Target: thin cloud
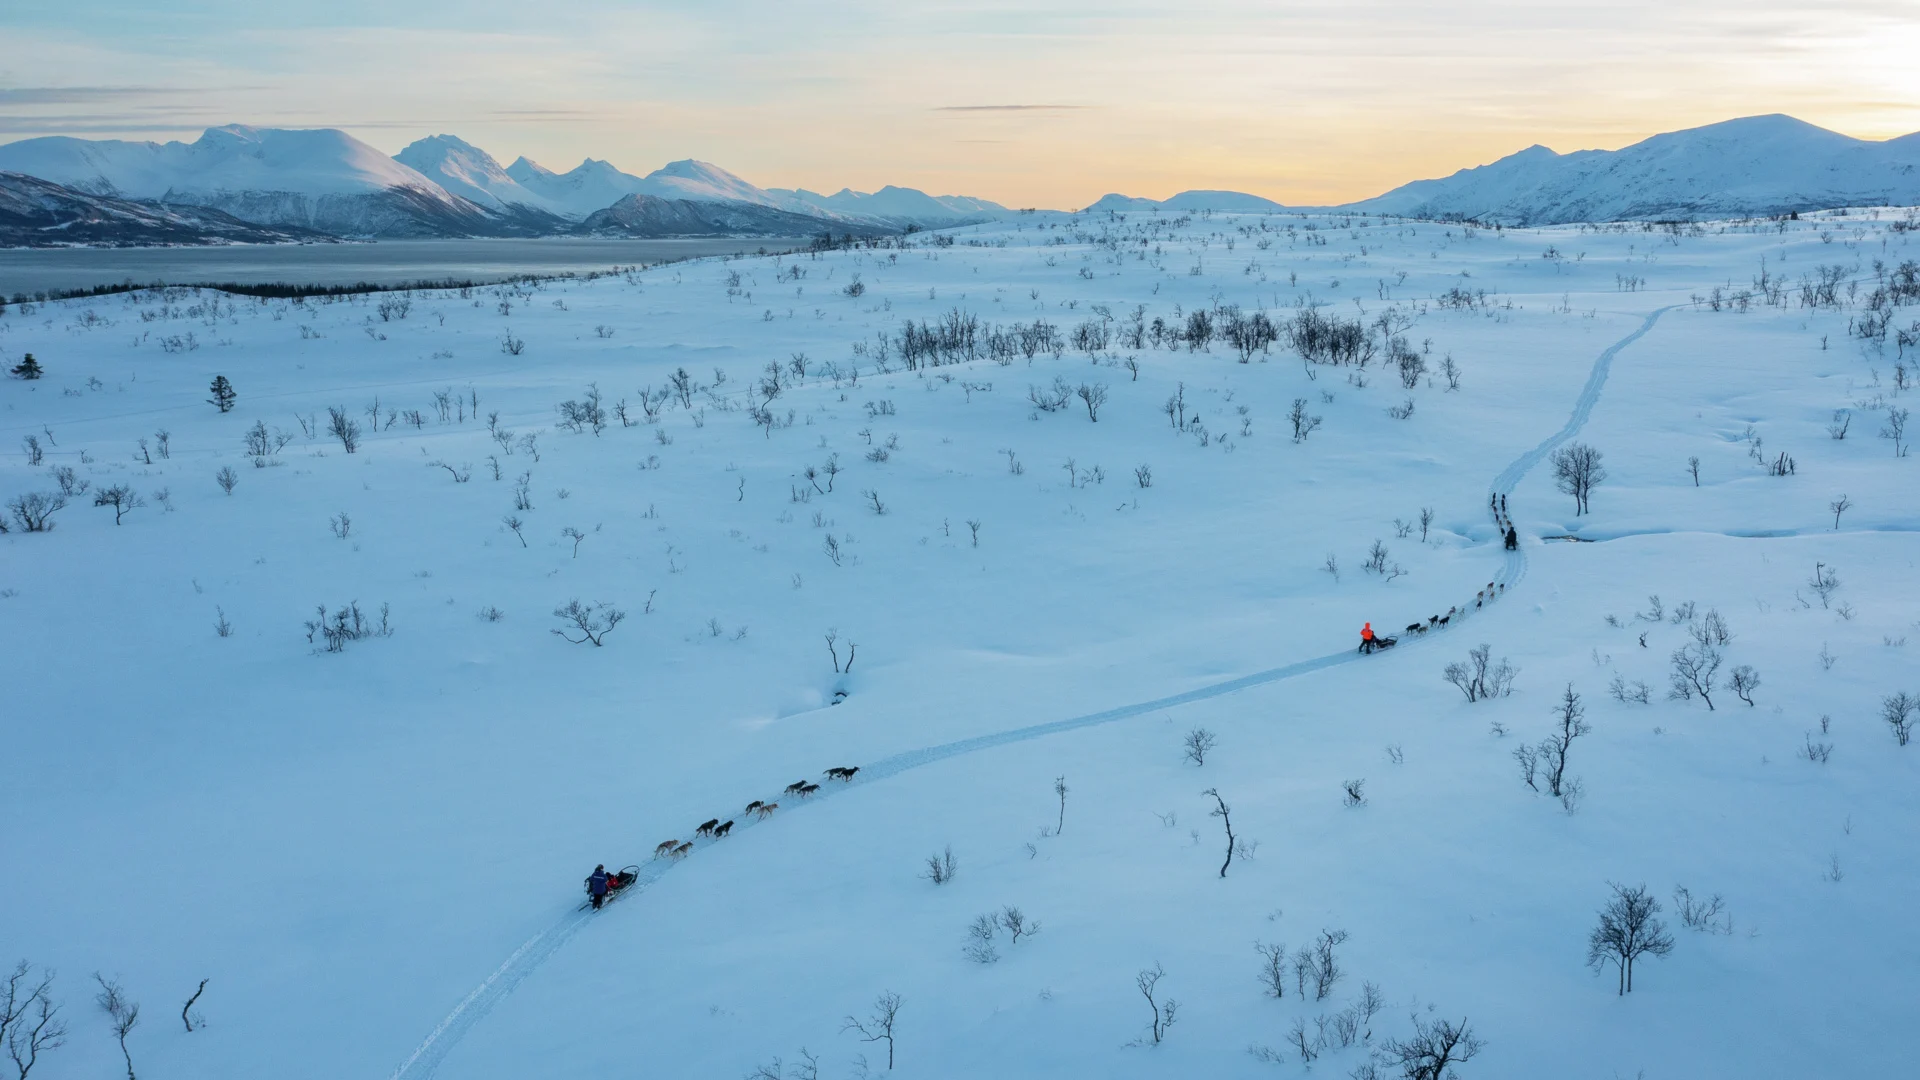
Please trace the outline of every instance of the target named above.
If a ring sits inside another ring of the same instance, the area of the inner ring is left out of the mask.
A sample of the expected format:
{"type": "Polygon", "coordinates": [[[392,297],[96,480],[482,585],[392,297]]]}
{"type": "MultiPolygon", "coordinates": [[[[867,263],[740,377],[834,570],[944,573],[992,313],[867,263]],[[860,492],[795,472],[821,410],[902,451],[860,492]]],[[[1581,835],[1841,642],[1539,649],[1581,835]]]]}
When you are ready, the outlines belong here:
{"type": "Polygon", "coordinates": [[[562,122],[580,122],[607,119],[604,114],[587,110],[575,109],[515,109],[513,110],[493,110],[490,115],[495,118],[510,120],[525,120],[532,119],[562,122]]]}
{"type": "Polygon", "coordinates": [[[0,117],[0,134],[54,135],[160,133],[191,133],[203,130],[204,125],[199,123],[153,123],[144,120],[120,122],[109,119],[81,122],[57,121],[51,122],[25,118],[0,117]]]}
{"type": "Polygon", "coordinates": [[[0,105],[79,104],[132,96],[140,96],[178,91],[167,88],[130,86],[126,87],[44,87],[0,88],[0,105]]]}
{"type": "Polygon", "coordinates": [[[1007,104],[1003,105],[975,105],[935,107],[930,111],[952,113],[962,113],[1074,111],[1093,108],[1093,106],[1053,104],[1007,104]]]}
{"type": "Polygon", "coordinates": [[[183,87],[141,86],[76,86],[72,87],[28,87],[0,88],[0,106],[22,106],[68,104],[84,104],[130,98],[164,95],[191,95],[228,92],[256,92],[269,88],[261,86],[183,87]]]}

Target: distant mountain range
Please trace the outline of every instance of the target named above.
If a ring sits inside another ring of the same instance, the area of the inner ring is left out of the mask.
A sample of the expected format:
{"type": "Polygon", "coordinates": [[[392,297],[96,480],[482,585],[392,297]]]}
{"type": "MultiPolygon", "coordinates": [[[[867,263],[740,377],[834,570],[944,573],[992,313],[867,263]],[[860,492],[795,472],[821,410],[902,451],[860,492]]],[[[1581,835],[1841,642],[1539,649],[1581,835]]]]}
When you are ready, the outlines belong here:
{"type": "MultiPolygon", "coordinates": [[[[1292,209],[1334,209],[1427,218],[1457,218],[1517,226],[1624,220],[1688,220],[1771,215],[1848,206],[1920,204],[1920,133],[1880,142],[1852,138],[1780,114],[1745,118],[1658,135],[1616,151],[1586,150],[1561,155],[1539,144],[1484,166],[1462,170],[1449,177],[1411,182],[1377,197],[1340,206],[1292,209]]],[[[1091,211],[1179,210],[1270,211],[1282,208],[1269,200],[1234,192],[1188,191],[1163,201],[1109,194],[1087,207],[1091,211]]]]}
{"type": "Polygon", "coordinates": [[[1618,220],[1690,220],[1782,214],[1847,206],[1920,204],[1920,133],[1880,142],[1852,138],[1779,114],[1738,119],[1698,128],[1657,135],[1617,151],[1580,151],[1563,155],[1537,145],[1481,167],[1462,170],[1446,178],[1414,182],[1344,209],[1433,218],[1458,217],[1520,226],[1618,220]]]}
{"type": "Polygon", "coordinates": [[[239,222],[338,238],[381,238],[556,235],[601,232],[624,236],[873,234],[990,220],[1006,210],[986,200],[931,195],[890,186],[870,196],[846,190],[834,196],[761,189],[715,165],[679,160],[641,178],[590,158],[568,173],[554,173],[523,157],[504,170],[490,154],[449,134],[418,140],[391,158],[337,129],[287,130],[230,126],[209,129],[192,144],[43,137],[0,145],[0,171],[25,174],[71,190],[71,200],[92,197],[218,212],[239,222]]]}
{"type": "MultiPolygon", "coordinates": [[[[503,169],[490,154],[449,134],[418,140],[391,158],[340,131],[260,129],[235,125],[209,129],[192,144],[33,138],[0,146],[0,243],[221,243],[295,239],[568,235],[669,236],[799,236],[830,232],[863,236],[992,220],[1009,212],[992,201],[888,186],[872,193],[760,188],[719,167],[689,158],[637,177],[594,158],[560,174],[521,156],[503,169]]],[[[1881,142],[1856,139],[1781,115],[1770,114],[1659,135],[1619,150],[1560,154],[1540,145],[1448,177],[1409,183],[1374,198],[1326,209],[1524,225],[1616,220],[1687,220],[1780,214],[1845,206],[1920,204],[1920,133],[1881,142]]],[[[1110,193],[1084,209],[1094,212],[1180,211],[1273,212],[1290,209],[1258,195],[1192,189],[1161,201],[1110,193]]]]}
{"type": "Polygon", "coordinates": [[[170,205],[91,194],[20,173],[0,171],[0,247],[205,245],[212,244],[329,241],[334,238],[301,228],[263,226],[243,221],[217,209],[182,204],[170,205]]]}

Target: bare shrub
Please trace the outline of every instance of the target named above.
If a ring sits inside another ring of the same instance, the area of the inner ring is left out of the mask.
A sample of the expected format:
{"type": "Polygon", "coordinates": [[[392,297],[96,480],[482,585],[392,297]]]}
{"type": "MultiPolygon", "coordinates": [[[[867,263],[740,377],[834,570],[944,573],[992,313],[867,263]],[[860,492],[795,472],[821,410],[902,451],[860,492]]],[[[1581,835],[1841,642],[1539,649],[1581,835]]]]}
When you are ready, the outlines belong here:
{"type": "Polygon", "coordinates": [[[27,532],[47,532],[53,529],[52,515],[66,506],[66,496],[47,492],[29,492],[15,497],[7,503],[7,507],[23,530],[27,532]]]}
{"type": "Polygon", "coordinates": [[[1091,422],[1097,422],[1099,409],[1106,403],[1109,391],[1106,384],[1095,384],[1081,383],[1075,392],[1085,405],[1091,422]]]}
{"type": "Polygon", "coordinates": [[[1312,432],[1322,425],[1323,418],[1319,416],[1310,416],[1307,412],[1307,398],[1295,398],[1287,417],[1293,429],[1293,439],[1296,443],[1305,441],[1312,432]]]}
{"type": "Polygon", "coordinates": [[[304,625],[309,643],[320,637],[327,652],[341,653],[349,643],[375,637],[388,637],[392,635],[389,605],[382,603],[378,624],[358,607],[356,600],[329,614],[324,604],[316,606],[316,619],[305,621],[304,625]]]}
{"type": "Polygon", "coordinates": [[[1311,949],[1308,976],[1313,985],[1315,1000],[1323,1000],[1331,994],[1334,986],[1344,975],[1337,962],[1335,947],[1347,940],[1349,935],[1343,930],[1332,930],[1322,929],[1311,949]]]}
{"type": "Polygon", "coordinates": [[[1207,756],[1217,743],[1216,735],[1204,727],[1195,727],[1189,731],[1183,740],[1184,757],[1198,766],[1204,766],[1207,756]]]}
{"type": "Polygon", "coordinates": [[[998,927],[998,919],[994,914],[981,914],[968,926],[968,943],[963,948],[963,955],[972,962],[986,964],[996,963],[999,958],[994,942],[998,927]]]}
{"type": "Polygon", "coordinates": [[[602,646],[605,638],[626,618],[626,613],[608,604],[584,604],[575,598],[553,610],[554,616],[562,621],[564,626],[552,629],[551,633],[575,644],[590,643],[597,647],[602,646]]]}
{"type": "Polygon", "coordinates": [[[1920,714],[1920,695],[1912,695],[1902,691],[1885,697],[1882,702],[1882,718],[1889,726],[1899,746],[1908,746],[1915,724],[1916,714],[1920,714]]]}
{"type": "Polygon", "coordinates": [[[139,1005],[131,1000],[117,981],[111,980],[96,972],[94,978],[101,988],[95,999],[97,1006],[106,1014],[123,1055],[129,1080],[136,1079],[126,1038],[139,1022],[139,1005]]]}
{"type": "Polygon", "coordinates": [[[1034,935],[1040,932],[1041,925],[1038,920],[1028,919],[1016,905],[1005,906],[999,916],[999,925],[1009,933],[1011,943],[1016,945],[1021,937],[1034,935]]]}
{"type": "Polygon", "coordinates": [[[842,1032],[852,1030],[865,1042],[885,1042],[888,1048],[888,1070],[893,1069],[895,1060],[895,1029],[902,998],[896,993],[889,991],[878,996],[868,1019],[863,1022],[850,1015],[844,1018],[842,1032]]]}
{"type": "Polygon", "coordinates": [[[1217,807],[1209,814],[1222,819],[1227,841],[1227,853],[1219,872],[1220,877],[1225,878],[1236,850],[1236,844],[1230,818],[1230,809],[1219,794],[1217,789],[1209,788],[1203,793],[1215,799],[1217,807]]]}
{"type": "Polygon", "coordinates": [[[132,510],[144,506],[145,502],[129,485],[121,484],[96,490],[93,506],[99,507],[111,507],[115,514],[115,525],[119,525],[126,514],[132,510]]]}
{"type": "Polygon", "coordinates": [[[1715,710],[1710,695],[1716,686],[1717,672],[1724,659],[1715,647],[1697,643],[1673,651],[1670,657],[1671,668],[1669,698],[1673,700],[1689,701],[1697,694],[1709,707],[1710,711],[1715,710]]]}
{"type": "Polygon", "coordinates": [[[53,973],[43,969],[36,980],[31,964],[22,959],[0,987],[0,1046],[4,1046],[13,1061],[19,1080],[27,1080],[40,1055],[63,1046],[67,1032],[66,1024],[59,1015],[60,1007],[52,998],[53,973]]]}
{"type": "Polygon", "coordinates": [[[1158,999],[1158,984],[1165,976],[1164,969],[1157,963],[1153,968],[1140,970],[1136,977],[1136,987],[1149,1004],[1152,1017],[1150,1031],[1152,1045],[1161,1044],[1176,1019],[1179,1004],[1171,998],[1162,1001],[1158,999]]]}
{"type": "Polygon", "coordinates": [[[345,453],[351,454],[357,451],[361,434],[360,425],[352,419],[344,408],[335,406],[329,408],[328,434],[339,440],[345,453]]]}
{"type": "Polygon", "coordinates": [[[936,885],[943,885],[953,879],[957,872],[957,861],[949,844],[941,852],[927,856],[926,861],[927,868],[922,876],[936,885]]]}
{"type": "Polygon", "coordinates": [[[1609,694],[1622,703],[1649,704],[1651,689],[1644,681],[1636,681],[1630,685],[1624,677],[1616,674],[1609,686],[1609,694]]]}
{"type": "Polygon", "coordinates": [[[1284,998],[1288,969],[1286,948],[1284,944],[1268,945],[1256,941],[1255,948],[1261,959],[1258,979],[1268,996],[1278,999],[1284,998]]]}
{"type": "Polygon", "coordinates": [[[70,498],[85,493],[91,486],[91,482],[79,477],[77,471],[72,466],[56,465],[49,468],[49,473],[55,481],[62,495],[70,498]]]}
{"type": "MultiPolygon", "coordinates": [[[[1807,583],[1809,588],[1819,596],[1823,608],[1829,608],[1831,597],[1840,585],[1836,572],[1824,563],[1817,563],[1815,572],[1807,583]]],[[[1838,512],[1836,512],[1836,529],[1838,520],[1838,512]]]]}
{"type": "Polygon", "coordinates": [[[183,1005],[181,1013],[183,1024],[188,1034],[205,1027],[206,1023],[204,1017],[193,1008],[202,995],[210,979],[202,978],[194,992],[183,1005]]]}
{"type": "Polygon", "coordinates": [[[1732,917],[1726,910],[1724,898],[1717,893],[1706,899],[1696,899],[1685,886],[1676,886],[1674,896],[1677,911],[1684,927],[1695,931],[1713,934],[1732,934],[1732,917]]]}
{"type": "Polygon", "coordinates": [[[1462,691],[1470,703],[1510,695],[1518,670],[1504,657],[1495,665],[1491,659],[1490,645],[1484,643],[1470,651],[1467,663],[1450,663],[1443,671],[1443,677],[1462,691]]]}
{"type": "Polygon", "coordinates": [[[1440,1019],[1429,1022],[1416,1015],[1413,1019],[1414,1033],[1407,1039],[1388,1039],[1383,1047],[1387,1062],[1401,1069],[1404,1080],[1446,1080],[1453,1064],[1469,1061],[1485,1047],[1483,1041],[1473,1035],[1466,1019],[1456,1026],[1450,1020],[1440,1019]]]}

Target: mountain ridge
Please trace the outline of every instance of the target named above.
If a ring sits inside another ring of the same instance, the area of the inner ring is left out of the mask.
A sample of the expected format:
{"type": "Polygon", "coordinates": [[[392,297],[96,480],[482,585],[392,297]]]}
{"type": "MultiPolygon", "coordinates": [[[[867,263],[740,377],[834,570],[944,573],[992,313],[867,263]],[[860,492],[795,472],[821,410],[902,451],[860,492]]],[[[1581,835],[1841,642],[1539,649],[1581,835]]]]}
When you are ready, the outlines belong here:
{"type": "Polygon", "coordinates": [[[328,242],[332,237],[300,228],[257,226],[215,209],[186,205],[169,206],[85,192],[21,173],[0,171],[0,247],[125,246],[201,246],[214,244],[328,242]]]}
{"type": "Polygon", "coordinates": [[[605,161],[588,158],[568,173],[555,173],[522,156],[504,169],[488,152],[450,134],[420,138],[391,157],[337,129],[273,129],[234,124],[208,129],[194,143],[93,140],[51,135],[0,145],[0,168],[36,177],[83,196],[139,201],[162,207],[199,206],[257,226],[308,231],[343,238],[388,238],[563,235],[580,230],[591,216],[637,194],[674,203],[712,204],[726,209],[694,212],[634,206],[595,227],[655,230],[677,221],[702,237],[732,226],[762,236],[770,222],[780,222],[796,236],[831,230],[862,235],[988,220],[998,207],[984,200],[947,197],[947,203],[911,189],[887,187],[879,198],[843,190],[841,196],[808,199],[767,191],[714,164],[689,158],[670,162],[642,178],[625,173],[605,161]],[[744,214],[747,205],[785,216],[744,214]],[[871,207],[847,208],[846,203],[878,198],[871,207]]]}
{"type": "Polygon", "coordinates": [[[1538,144],[1502,158],[1440,178],[1415,181],[1340,209],[1435,218],[1461,218],[1513,225],[1539,225],[1612,220],[1674,220],[1775,215],[1851,206],[1920,204],[1920,133],[1882,141],[1856,139],[1783,114],[1766,114],[1658,134],[1617,150],[1582,150],[1561,154],[1538,144]]]}
{"type": "MultiPolygon", "coordinates": [[[[724,228],[762,236],[775,223],[802,236],[827,231],[860,234],[965,225],[1011,213],[990,200],[887,185],[874,192],[762,188],[712,163],[685,157],[639,177],[593,157],[560,174],[522,155],[504,168],[487,152],[448,133],[421,138],[391,157],[338,129],[275,129],[233,124],[207,129],[196,141],[157,143],[47,136],[0,144],[0,170],[30,176],[64,190],[12,195],[27,220],[67,220],[74,236],[118,220],[125,235],[169,236],[165,242],[240,242],[248,227],[342,238],[540,236],[599,230],[651,236],[676,226],[704,236],[724,228]],[[196,226],[205,230],[204,241],[183,240],[196,226]],[[89,199],[144,204],[144,210],[89,199]]],[[[1617,150],[1556,151],[1537,143],[1491,162],[1400,185],[1378,196],[1332,207],[1293,207],[1243,192],[1193,188],[1160,201],[1110,192],[1082,212],[1335,210],[1520,225],[1765,216],[1850,206],[1920,204],[1920,133],[1879,141],[1857,139],[1781,114],[1768,113],[1655,135],[1617,150]]]]}

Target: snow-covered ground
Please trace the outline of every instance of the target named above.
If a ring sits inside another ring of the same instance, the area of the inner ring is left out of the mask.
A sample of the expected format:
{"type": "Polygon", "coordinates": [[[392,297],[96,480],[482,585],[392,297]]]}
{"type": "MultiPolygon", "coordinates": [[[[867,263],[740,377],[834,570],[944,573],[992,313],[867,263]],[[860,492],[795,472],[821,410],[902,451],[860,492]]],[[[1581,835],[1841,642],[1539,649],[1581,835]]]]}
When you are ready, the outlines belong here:
{"type": "Polygon", "coordinates": [[[842,1027],[899,994],[897,1076],[1302,1076],[1289,1028],[1352,1009],[1370,983],[1385,1004],[1343,1047],[1331,1024],[1311,1070],[1346,1077],[1420,1021],[1464,1018],[1484,1044],[1461,1077],[1904,1076],[1916,929],[1916,757],[1879,718],[1887,694],[1920,692],[1920,476],[1879,432],[1912,395],[1912,347],[1854,335],[1872,292],[1920,254],[1901,210],[1756,225],[1516,231],[1276,215],[1031,215],[894,248],[686,264],[586,281],[296,303],[178,292],[10,307],[0,318],[6,366],[33,352],[46,377],[0,382],[0,497],[80,485],[48,532],[0,536],[0,646],[6,657],[0,958],[53,967],[71,1036],[32,1075],[63,1080],[122,1067],[89,973],[116,977],[143,1009],[127,1044],[140,1077],[741,1077],[763,1067],[797,1078],[887,1073],[887,1048],[842,1027]],[[1612,882],[1649,887],[1678,943],[1622,996],[1585,966],[1587,937],[1612,882]],[[1429,370],[1303,363],[1283,333],[1302,305],[1398,333],[1429,370]],[[1753,699],[1667,700],[1669,658],[1715,610],[1732,633],[1719,678],[1746,664],[1762,677],[1753,699]],[[1572,810],[1523,784],[1514,749],[1543,740],[1569,684],[1592,727],[1568,755],[1584,793],[1572,810]],[[1154,345],[1152,329],[1229,304],[1284,328],[1244,364],[1229,343],[1154,345]],[[1256,943],[1295,950],[1343,930],[1331,992],[1266,995],[1256,943]],[[979,320],[977,358],[906,367],[900,327],[958,312],[979,320]],[[1608,474],[1581,518],[1539,458],[1563,436],[1601,449],[1608,474]],[[1441,674],[1483,641],[1520,669],[1511,695],[1470,704],[1441,674]],[[964,955],[971,920],[1014,904],[1043,926],[982,965],[964,955]],[[329,654],[302,624],[351,603],[392,629],[329,654]],[[582,876],[600,862],[642,865],[642,886],[598,914],[580,911],[582,876]],[[574,599],[627,613],[601,647],[561,640],[553,609],[574,599]],[[1352,651],[1364,620],[1387,633],[1453,607],[1465,613],[1376,657],[1352,651]],[[1178,1019],[1155,1046],[1135,975],[1159,964],[1178,1019]],[[1683,928],[1674,889],[1724,897],[1730,934],[1683,928]],[[987,333],[1050,322],[1062,346],[988,356],[987,333]],[[737,825],[676,861],[651,856],[710,817],[737,825]],[[557,423],[595,384],[609,416],[598,434],[557,423]],[[1505,554],[1486,504],[1507,494],[1522,550],[1505,554]],[[243,439],[256,422],[291,437],[255,467],[243,439]],[[125,483],[146,502],[119,522],[93,494],[125,483]],[[1803,305],[1800,281],[1839,266],[1832,304],[1803,305]],[[1037,409],[1055,379],[1107,402],[1037,409]],[[364,429],[354,454],[326,434],[330,406],[364,429]],[[184,1032],[178,1008],[204,977],[204,1029],[184,1032]],[[1224,835],[1214,788],[1244,846],[1223,878],[1224,835]],[[643,412],[679,369],[702,387],[643,412]],[[1300,442],[1287,418],[1297,398],[1324,423],[1300,442]],[[1615,676],[1653,688],[1647,705],[1608,696],[1615,676]],[[958,874],[935,886],[925,858],[950,846],[958,874]],[[1217,740],[1202,766],[1182,756],[1195,727],[1217,740]],[[1780,302],[1735,298],[1765,268],[1780,302]],[[206,403],[215,374],[238,391],[231,413],[206,403]],[[1823,602],[1808,579],[1830,568],[1839,584],[1823,602]],[[1376,538],[1389,574],[1363,569],[1376,538]]]}

